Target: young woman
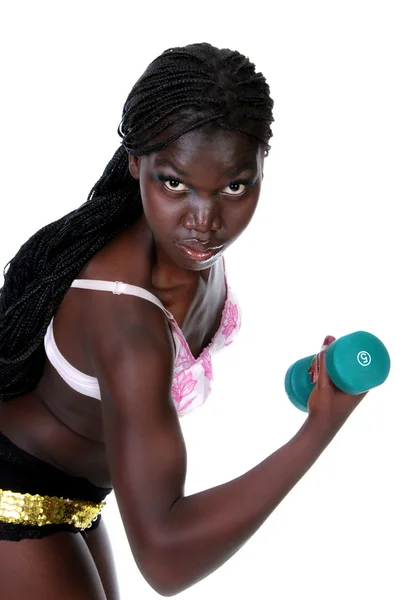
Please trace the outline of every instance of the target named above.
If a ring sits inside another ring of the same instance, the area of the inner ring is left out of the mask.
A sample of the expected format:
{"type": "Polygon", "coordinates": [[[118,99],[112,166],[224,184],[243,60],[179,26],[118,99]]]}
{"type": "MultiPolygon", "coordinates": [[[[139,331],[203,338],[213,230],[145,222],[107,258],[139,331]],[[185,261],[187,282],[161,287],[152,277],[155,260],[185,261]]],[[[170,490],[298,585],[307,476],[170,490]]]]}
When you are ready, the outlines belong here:
{"type": "Polygon", "coordinates": [[[226,484],[185,497],[186,453],[178,419],[203,403],[210,392],[213,354],[232,341],[240,325],[240,309],[226,278],[223,254],[250,223],[259,198],[271,130],[273,104],[266,81],[249,60],[237,52],[217,49],[205,43],[167,50],[150,64],[127,98],[119,131],[123,141],[83,206],[37,232],[23,245],[6,270],[0,305],[0,390],[2,401],[0,420],[0,556],[2,593],[16,599],[27,598],[117,599],[118,593],[108,539],[100,514],[104,498],[114,489],[132,552],[144,577],[161,595],[173,595],[194,584],[224,563],[248,540],[319,456],[363,397],[343,394],[330,383],[325,368],[325,349],[334,338],[328,337],[313,366],[317,383],[310,397],[308,417],[299,432],[288,443],[244,475],[226,484]]]}

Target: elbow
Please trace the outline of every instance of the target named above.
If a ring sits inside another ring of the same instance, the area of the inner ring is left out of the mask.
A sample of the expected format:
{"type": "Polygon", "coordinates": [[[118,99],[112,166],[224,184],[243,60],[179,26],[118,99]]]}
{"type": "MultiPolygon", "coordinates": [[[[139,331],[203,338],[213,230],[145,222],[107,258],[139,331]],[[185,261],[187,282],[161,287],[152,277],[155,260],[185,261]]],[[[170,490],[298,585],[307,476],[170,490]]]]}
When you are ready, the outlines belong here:
{"type": "Polygon", "coordinates": [[[138,565],[142,575],[147,582],[152,588],[156,592],[161,596],[166,597],[172,597],[182,592],[192,584],[185,585],[182,580],[182,576],[177,578],[173,572],[166,573],[166,569],[165,566],[154,563],[153,565],[138,565]]]}
{"type": "Polygon", "coordinates": [[[177,595],[185,589],[172,589],[164,587],[158,587],[152,586],[155,591],[160,595],[164,597],[171,597],[177,595]]]}
{"type": "Polygon", "coordinates": [[[148,550],[136,556],[137,565],[142,575],[149,585],[160,595],[164,597],[172,597],[184,591],[196,582],[186,571],[185,567],[174,553],[157,549],[148,550]]]}
{"type": "Polygon", "coordinates": [[[180,585],[176,582],[172,581],[171,576],[167,578],[163,576],[163,573],[157,573],[154,568],[150,574],[149,570],[140,569],[142,575],[147,582],[152,588],[156,592],[161,596],[166,597],[172,597],[184,591],[191,586],[180,585]]]}

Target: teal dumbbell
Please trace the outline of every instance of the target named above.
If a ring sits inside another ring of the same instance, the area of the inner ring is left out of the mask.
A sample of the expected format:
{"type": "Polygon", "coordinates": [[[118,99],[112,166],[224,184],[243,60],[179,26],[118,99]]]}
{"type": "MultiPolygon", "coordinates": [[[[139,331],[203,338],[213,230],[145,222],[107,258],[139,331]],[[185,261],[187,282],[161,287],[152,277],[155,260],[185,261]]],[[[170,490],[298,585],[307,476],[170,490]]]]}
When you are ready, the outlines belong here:
{"type": "MultiPolygon", "coordinates": [[[[388,351],[380,339],[370,333],[362,331],[358,331],[337,339],[328,347],[326,357],[326,366],[329,377],[336,387],[347,394],[356,395],[367,391],[382,384],[387,379],[390,369],[390,359],[388,351]]],[[[316,355],[311,355],[296,362],[290,366],[285,377],[285,391],[290,400],[298,409],[307,412],[308,399],[315,385],[311,380],[311,376],[308,372],[316,355]]]]}

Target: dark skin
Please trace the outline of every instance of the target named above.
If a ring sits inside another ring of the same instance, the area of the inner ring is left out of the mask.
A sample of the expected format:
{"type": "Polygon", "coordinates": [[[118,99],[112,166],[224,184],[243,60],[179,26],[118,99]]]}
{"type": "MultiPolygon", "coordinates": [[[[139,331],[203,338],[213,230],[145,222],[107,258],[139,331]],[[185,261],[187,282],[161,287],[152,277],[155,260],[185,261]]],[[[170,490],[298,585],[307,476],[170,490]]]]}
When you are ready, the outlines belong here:
{"type": "MultiPolygon", "coordinates": [[[[343,394],[330,383],[325,368],[325,347],[320,353],[319,378],[310,399],[310,412],[300,431],[287,444],[243,476],[212,489],[185,498],[184,489],[186,470],[186,452],[177,414],[171,398],[174,350],[170,329],[163,312],[150,302],[136,297],[71,288],[55,315],[54,332],[58,347],[67,360],[82,372],[99,378],[102,402],[71,390],[48,362],[36,391],[3,404],[0,430],[21,448],[73,475],[85,477],[98,486],[113,486],[133,554],[144,577],[161,595],[173,595],[196,583],[230,558],[255,532],[295,484],[312,465],[363,397],[343,394]]],[[[247,228],[257,206],[263,174],[263,151],[253,140],[222,131],[199,130],[186,134],[160,151],[147,156],[128,158],[131,175],[139,180],[145,215],[95,255],[76,278],[118,280],[144,287],[156,295],[177,320],[196,358],[219,327],[226,291],[221,254],[247,228]],[[195,239],[216,250],[210,258],[196,261],[180,248],[180,242],[195,239]]],[[[64,532],[39,540],[0,544],[0,564],[5,565],[1,588],[17,600],[25,598],[28,588],[30,598],[118,599],[117,586],[103,523],[85,538],[64,532]]]]}

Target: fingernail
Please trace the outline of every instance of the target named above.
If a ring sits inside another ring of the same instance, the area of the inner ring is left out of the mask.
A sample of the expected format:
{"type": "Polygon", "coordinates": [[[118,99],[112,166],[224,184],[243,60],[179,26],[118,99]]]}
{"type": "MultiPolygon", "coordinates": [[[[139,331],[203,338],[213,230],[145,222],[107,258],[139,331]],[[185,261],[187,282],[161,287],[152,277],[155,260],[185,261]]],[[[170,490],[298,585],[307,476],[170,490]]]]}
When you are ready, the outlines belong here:
{"type": "Polygon", "coordinates": [[[332,336],[329,335],[325,337],[323,344],[323,346],[327,345],[329,343],[330,339],[332,336]]]}
{"type": "Polygon", "coordinates": [[[311,378],[311,383],[315,383],[316,381],[316,374],[313,368],[312,367],[308,370],[308,374],[310,374],[311,378]]]}

